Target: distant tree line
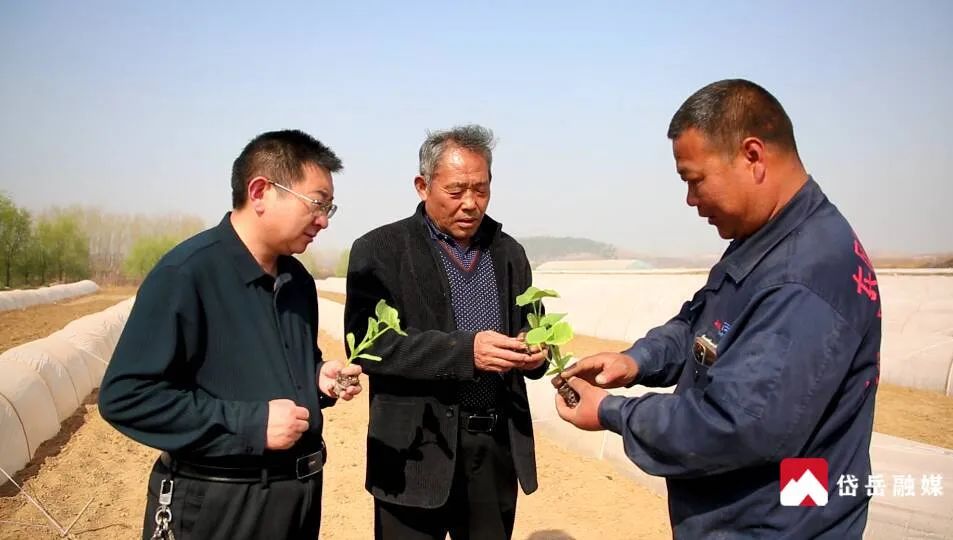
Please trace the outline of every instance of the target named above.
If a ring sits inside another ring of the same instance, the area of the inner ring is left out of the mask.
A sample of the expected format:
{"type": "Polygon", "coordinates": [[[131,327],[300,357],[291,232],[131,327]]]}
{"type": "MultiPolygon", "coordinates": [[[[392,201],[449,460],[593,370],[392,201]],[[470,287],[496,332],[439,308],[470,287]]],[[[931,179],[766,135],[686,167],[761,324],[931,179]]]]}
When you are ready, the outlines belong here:
{"type": "Polygon", "coordinates": [[[103,284],[139,281],[170,248],[180,241],[205,227],[199,217],[176,214],[152,216],[106,212],[100,209],[77,206],[47,209],[35,215],[0,193],[0,287],[11,288],[47,285],[51,283],[91,279],[103,284]]]}

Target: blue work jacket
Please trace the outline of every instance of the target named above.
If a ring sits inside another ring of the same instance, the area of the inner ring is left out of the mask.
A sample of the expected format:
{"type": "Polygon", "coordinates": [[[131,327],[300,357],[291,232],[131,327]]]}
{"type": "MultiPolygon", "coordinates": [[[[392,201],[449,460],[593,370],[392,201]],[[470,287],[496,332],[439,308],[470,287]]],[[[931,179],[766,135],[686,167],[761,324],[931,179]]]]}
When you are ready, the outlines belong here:
{"type": "Polygon", "coordinates": [[[677,386],[674,394],[651,393],[635,398],[609,396],[599,405],[601,425],[622,435],[627,456],[644,471],[667,479],[671,525],[676,538],[860,538],[865,527],[869,500],[862,485],[870,473],[870,447],[878,375],[881,334],[880,301],[875,272],[851,226],[811,178],[775,218],[745,240],[733,242],[710,272],[707,282],[670,322],[654,329],[625,352],[639,364],[638,384],[653,387],[677,386]],[[823,506],[783,506],[780,499],[781,461],[786,458],[824,458],[828,466],[828,499],[823,506]],[[862,482],[857,496],[839,496],[836,481],[843,475],[852,475],[862,482]]]}

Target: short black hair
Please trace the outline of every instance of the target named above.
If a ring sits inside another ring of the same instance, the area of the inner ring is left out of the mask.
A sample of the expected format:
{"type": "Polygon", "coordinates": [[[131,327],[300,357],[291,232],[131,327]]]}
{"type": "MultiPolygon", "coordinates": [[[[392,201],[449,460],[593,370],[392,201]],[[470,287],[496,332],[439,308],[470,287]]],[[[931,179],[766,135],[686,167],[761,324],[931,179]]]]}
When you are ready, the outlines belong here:
{"type": "Polygon", "coordinates": [[[233,164],[231,181],[232,191],[232,204],[234,209],[242,208],[247,200],[247,188],[249,181],[257,176],[263,176],[274,182],[290,187],[302,180],[305,166],[310,165],[318,166],[330,173],[336,173],[342,169],[342,162],[331,149],[313,137],[299,130],[283,130],[262,133],[247,144],[233,164]]]}
{"type": "Polygon", "coordinates": [[[726,79],[709,84],[692,94],[681,106],[672,118],[668,130],[668,138],[674,140],[687,130],[698,129],[717,150],[729,155],[734,155],[743,139],[752,136],[797,155],[797,148],[794,136],[792,122],[778,100],[764,88],[750,81],[742,79],[726,79]]]}

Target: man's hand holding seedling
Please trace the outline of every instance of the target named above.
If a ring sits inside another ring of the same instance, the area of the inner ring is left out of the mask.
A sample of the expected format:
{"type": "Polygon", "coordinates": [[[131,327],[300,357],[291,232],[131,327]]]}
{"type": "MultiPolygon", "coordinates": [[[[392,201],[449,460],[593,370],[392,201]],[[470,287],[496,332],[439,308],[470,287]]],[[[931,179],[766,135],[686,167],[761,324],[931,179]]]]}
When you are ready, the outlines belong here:
{"type": "MultiPolygon", "coordinates": [[[[559,416],[564,420],[583,430],[596,431],[605,429],[600,422],[598,413],[600,404],[605,397],[609,395],[606,390],[596,387],[577,377],[572,377],[565,382],[578,396],[578,402],[571,407],[566,402],[563,394],[557,392],[555,396],[555,403],[559,416]]],[[[561,375],[557,375],[553,380],[554,386],[561,375]]],[[[562,376],[565,377],[565,371],[562,376]]]]}
{"type": "Polygon", "coordinates": [[[536,347],[534,353],[520,337],[509,337],[494,331],[481,331],[474,336],[474,366],[479,370],[490,372],[504,373],[514,369],[529,370],[540,366],[546,359],[546,351],[536,347]]]}
{"type": "MultiPolygon", "coordinates": [[[[634,381],[638,373],[638,365],[632,357],[622,353],[606,352],[589,356],[575,363],[563,371],[564,378],[578,377],[593,385],[603,388],[617,388],[629,385],[634,381]]],[[[554,386],[558,383],[554,380],[554,386]]]]}
{"type": "MultiPolygon", "coordinates": [[[[527,351],[530,356],[528,361],[518,368],[525,371],[531,371],[536,369],[549,360],[549,352],[545,345],[527,345],[527,351]]],[[[526,339],[526,332],[522,332],[515,338],[525,343],[526,339]]]]}
{"type": "Polygon", "coordinates": [[[622,353],[607,353],[594,354],[583,359],[566,368],[563,372],[552,379],[553,386],[558,389],[566,383],[579,395],[579,404],[572,408],[567,404],[563,396],[557,393],[555,400],[557,411],[561,418],[581,429],[593,431],[604,429],[599,421],[598,412],[601,402],[609,394],[603,389],[623,387],[633,382],[638,374],[638,364],[629,356],[622,353]]]}
{"type": "Polygon", "coordinates": [[[363,372],[359,364],[353,364],[346,365],[342,362],[338,360],[330,360],[323,363],[318,376],[318,386],[321,392],[329,397],[337,399],[338,398],[348,401],[361,392],[362,388],[359,381],[359,375],[363,372]],[[337,383],[339,377],[346,379],[350,382],[355,382],[341,389],[337,383]]]}

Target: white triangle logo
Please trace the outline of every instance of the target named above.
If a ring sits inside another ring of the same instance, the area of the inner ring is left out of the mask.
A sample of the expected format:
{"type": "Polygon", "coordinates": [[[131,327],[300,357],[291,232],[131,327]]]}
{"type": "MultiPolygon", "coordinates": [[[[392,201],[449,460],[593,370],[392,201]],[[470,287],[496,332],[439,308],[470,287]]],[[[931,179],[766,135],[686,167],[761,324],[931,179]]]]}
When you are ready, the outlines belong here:
{"type": "Polygon", "coordinates": [[[800,506],[805,497],[810,497],[816,506],[825,506],[828,501],[828,492],[812,473],[810,470],[805,470],[801,478],[796,480],[792,479],[780,490],[780,502],[782,506],[800,506]]]}

